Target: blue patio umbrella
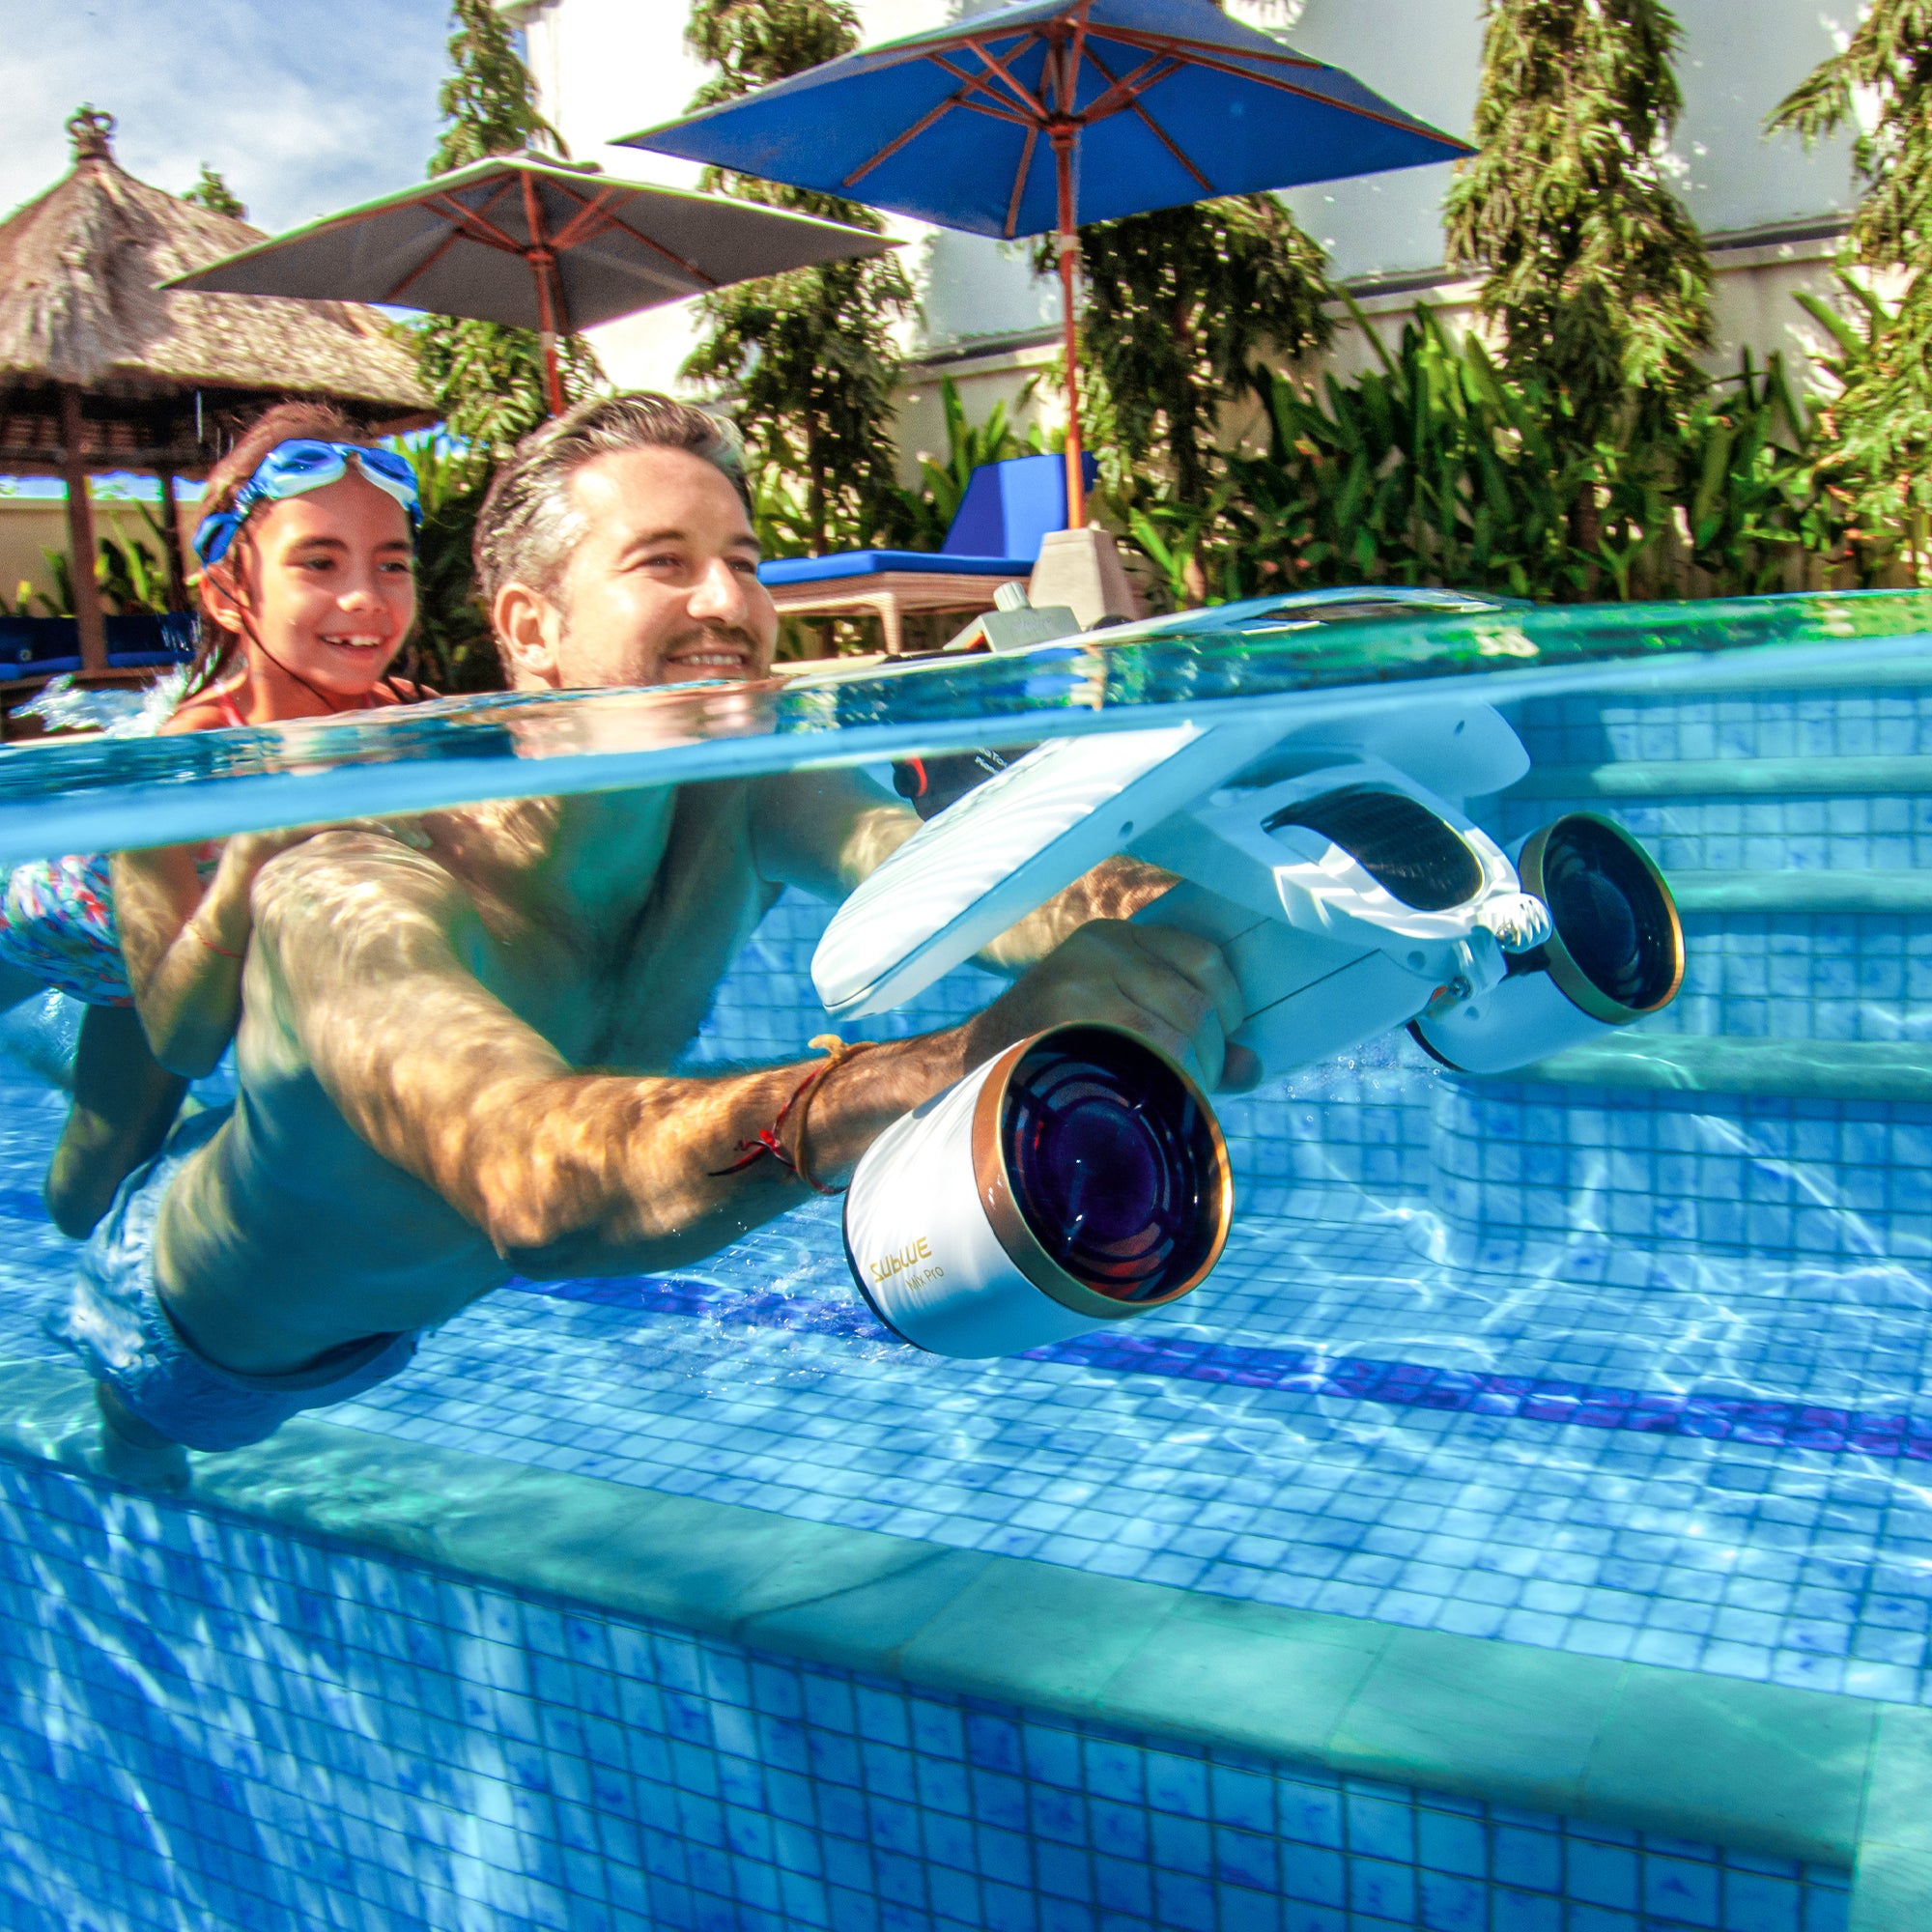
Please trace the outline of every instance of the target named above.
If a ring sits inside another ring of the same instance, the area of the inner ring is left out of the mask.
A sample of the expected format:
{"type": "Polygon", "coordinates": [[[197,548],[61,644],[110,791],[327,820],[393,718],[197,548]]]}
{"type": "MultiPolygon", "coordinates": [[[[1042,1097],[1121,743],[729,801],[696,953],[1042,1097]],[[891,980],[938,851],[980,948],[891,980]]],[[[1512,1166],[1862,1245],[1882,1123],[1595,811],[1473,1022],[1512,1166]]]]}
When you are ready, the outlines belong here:
{"type": "Polygon", "coordinates": [[[1210,0],[1019,0],[992,12],[852,54],[689,117],[623,138],[626,144],[843,196],[943,225],[1009,239],[1057,231],[1069,385],[1066,470],[1069,523],[1085,523],[1078,413],[1070,379],[1075,363],[1074,276],[1080,225],[1203,200],[1434,162],[1470,152],[1465,145],[1409,115],[1351,77],[1222,14],[1210,0]]]}

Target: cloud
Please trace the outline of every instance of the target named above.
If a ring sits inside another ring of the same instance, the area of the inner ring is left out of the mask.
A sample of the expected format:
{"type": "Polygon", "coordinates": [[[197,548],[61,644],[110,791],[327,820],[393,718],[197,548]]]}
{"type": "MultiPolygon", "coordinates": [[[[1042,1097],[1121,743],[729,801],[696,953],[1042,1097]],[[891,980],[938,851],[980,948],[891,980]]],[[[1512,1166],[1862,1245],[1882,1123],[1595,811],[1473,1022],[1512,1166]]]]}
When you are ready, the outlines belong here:
{"type": "Polygon", "coordinates": [[[446,66],[447,10],[443,0],[0,0],[0,99],[7,100],[7,139],[0,147],[0,210],[11,209],[51,185],[70,165],[64,120],[84,100],[117,115],[116,157],[133,174],[172,192],[191,186],[204,160],[222,174],[258,226],[274,231],[421,178],[438,133],[436,96],[446,66]]]}

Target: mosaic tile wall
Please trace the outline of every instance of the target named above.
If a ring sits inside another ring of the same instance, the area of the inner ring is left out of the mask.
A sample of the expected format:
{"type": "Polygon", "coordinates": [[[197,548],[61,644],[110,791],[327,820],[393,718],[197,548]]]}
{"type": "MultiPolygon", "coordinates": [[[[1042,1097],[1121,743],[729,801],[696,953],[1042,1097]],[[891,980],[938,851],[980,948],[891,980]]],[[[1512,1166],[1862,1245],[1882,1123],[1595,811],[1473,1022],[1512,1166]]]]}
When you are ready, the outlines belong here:
{"type": "Polygon", "coordinates": [[[1799,693],[1742,693],[1721,696],[1588,696],[1531,701],[1510,715],[1535,764],[1593,764],[1616,760],[1697,760],[1747,757],[1861,757],[1932,754],[1932,676],[1923,684],[1799,693]]]}
{"type": "Polygon", "coordinates": [[[400,1567],[16,1464],[0,1464],[0,1822],[11,1855],[0,1870],[0,1912],[17,1932],[104,1932],[132,1927],[341,1927],[343,1932],[1387,1932],[1422,1926],[1443,1932],[1845,1932],[1845,1874],[1123,1734],[790,1661],[400,1567]]]}
{"type": "MultiPolygon", "coordinates": [[[[1720,697],[1573,698],[1531,702],[1511,715],[1535,765],[1593,765],[1606,762],[1907,756],[1932,754],[1932,683],[1926,686],[1789,695],[1758,693],[1720,697]]],[[[1840,796],[1743,798],[1688,796],[1659,801],[1618,801],[1612,813],[1644,839],[1666,873],[1696,870],[1890,869],[1932,867],[1932,797],[1840,796]]],[[[1602,800],[1503,799],[1492,819],[1512,839],[1566,810],[1605,810],[1602,800]]]]}
{"type": "Polygon", "coordinates": [[[1708,1096],[1673,1092],[1608,1093],[1515,1083],[1442,1080],[1434,1093],[1433,1201],[1453,1226],[1480,1240],[1563,1239],[1587,1226],[1637,1250],[1753,1254],[1796,1262],[1926,1261],[1932,1251],[1932,1108],[1898,1103],[1708,1096]]]}
{"type": "MultiPolygon", "coordinates": [[[[1578,1238],[1536,1253],[1503,1236],[1459,1255],[1435,1211],[1358,1197],[1350,1222],[1245,1219],[1209,1289],[1133,1331],[1153,1352],[971,1364],[920,1356],[869,1335],[838,1254],[835,1209],[813,1203],[684,1277],[551,1285],[489,1296],[425,1342],[412,1374],[331,1415],[353,1428],[670,1492],[1257,1601],[1888,1700],[1932,1701],[1932,1512],[1923,1390],[1932,1384],[1932,1287],[1924,1270],[1867,1262],[1794,1264],[1578,1238]]],[[[0,1350],[53,1359],[39,1312],[71,1270],[71,1249],[44,1221],[35,1189],[64,1109],[44,1091],[0,1087],[0,1350]]]]}
{"type": "MultiPolygon", "coordinates": [[[[1618,800],[1611,813],[1642,840],[1665,874],[1703,870],[1774,872],[1784,869],[1855,871],[1932,868],[1932,796],[1861,796],[1750,799],[1685,796],[1662,801],[1618,800]]],[[[1506,843],[1573,810],[1605,813],[1602,798],[1506,798],[1492,818],[1506,843]]]]}
{"type": "Polygon", "coordinates": [[[1643,1031],[1734,1037],[1835,1040],[1924,1040],[1932,1037],[1932,919],[1869,914],[1692,914],[1684,917],[1688,965],[1682,990],[1669,1007],[1643,1024],[1643,1031]]]}

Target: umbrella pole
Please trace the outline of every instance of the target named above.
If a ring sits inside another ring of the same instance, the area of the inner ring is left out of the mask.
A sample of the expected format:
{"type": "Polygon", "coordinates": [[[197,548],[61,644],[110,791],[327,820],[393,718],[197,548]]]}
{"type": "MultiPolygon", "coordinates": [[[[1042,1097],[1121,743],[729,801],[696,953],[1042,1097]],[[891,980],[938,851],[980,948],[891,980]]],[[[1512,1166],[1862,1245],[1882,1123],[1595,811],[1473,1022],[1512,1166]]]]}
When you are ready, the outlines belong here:
{"type": "Polygon", "coordinates": [[[1052,133],[1059,201],[1057,245],[1059,274],[1062,285],[1064,340],[1066,378],[1067,422],[1065,454],[1068,528],[1077,529],[1086,526],[1085,485],[1078,392],[1077,322],[1075,273],[1079,253],[1071,177],[1071,132],[1055,128],[1052,133]]]}
{"type": "Polygon", "coordinates": [[[526,254],[535,279],[539,315],[539,337],[545,371],[551,415],[564,414],[565,405],[556,341],[562,294],[557,280],[555,256],[545,228],[543,209],[534,177],[526,171],[520,174],[521,184],[530,244],[526,254]]]}
{"type": "Polygon", "coordinates": [[[69,384],[60,388],[60,412],[63,452],[62,467],[66,485],[71,591],[78,631],[82,672],[105,672],[108,668],[104,623],[96,575],[97,548],[87,471],[84,461],[80,391],[69,384]]]}
{"type": "Polygon", "coordinates": [[[553,416],[558,416],[565,412],[565,407],[555,331],[552,327],[540,330],[540,341],[545,369],[550,412],[553,416]]]}

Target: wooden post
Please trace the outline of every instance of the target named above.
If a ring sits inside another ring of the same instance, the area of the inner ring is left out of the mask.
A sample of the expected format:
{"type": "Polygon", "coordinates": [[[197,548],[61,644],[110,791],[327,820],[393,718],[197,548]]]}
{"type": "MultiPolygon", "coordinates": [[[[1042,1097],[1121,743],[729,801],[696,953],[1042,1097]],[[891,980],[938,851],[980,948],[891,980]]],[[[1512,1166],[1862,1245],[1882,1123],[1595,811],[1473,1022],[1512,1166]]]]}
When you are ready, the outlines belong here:
{"type": "Polygon", "coordinates": [[[166,553],[170,609],[178,611],[188,610],[180,512],[175,487],[175,473],[170,468],[156,470],[160,489],[161,522],[166,553]]]}
{"type": "Polygon", "coordinates": [[[555,257],[547,235],[541,199],[534,175],[525,172],[520,174],[529,242],[525,254],[534,277],[539,316],[539,334],[550,412],[554,417],[563,414],[566,407],[560,372],[557,335],[566,319],[555,257]]]}
{"type": "Polygon", "coordinates": [[[1077,529],[1086,526],[1084,463],[1078,390],[1078,317],[1076,272],[1079,249],[1071,173],[1073,131],[1057,126],[1051,130],[1058,192],[1057,264],[1062,290],[1064,345],[1066,385],[1067,422],[1065,452],[1067,527],[1077,529]]]}
{"type": "Polygon", "coordinates": [[[80,391],[65,384],[60,388],[63,472],[67,489],[71,575],[83,672],[104,673],[108,668],[106,638],[96,572],[97,548],[84,449],[80,391]]]}

